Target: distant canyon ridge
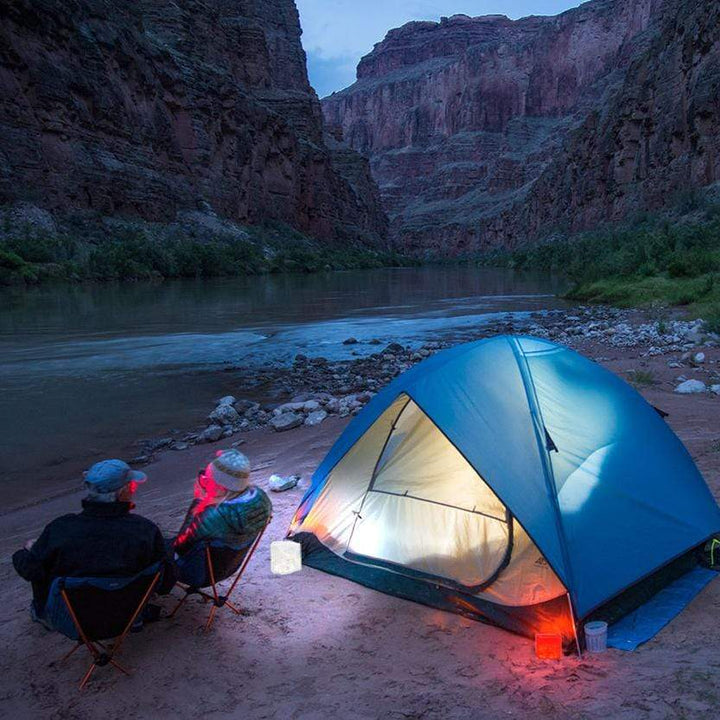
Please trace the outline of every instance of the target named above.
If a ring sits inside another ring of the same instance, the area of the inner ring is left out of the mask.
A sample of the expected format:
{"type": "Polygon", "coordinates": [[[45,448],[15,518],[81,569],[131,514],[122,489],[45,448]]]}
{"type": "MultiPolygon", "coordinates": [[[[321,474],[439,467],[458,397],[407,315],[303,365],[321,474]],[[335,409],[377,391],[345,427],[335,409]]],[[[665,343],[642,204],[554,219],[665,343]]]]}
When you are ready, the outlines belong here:
{"type": "Polygon", "coordinates": [[[682,194],[720,181],[720,3],[715,0],[593,0],[555,17],[533,17],[512,21],[503,16],[468,17],[460,14],[434,22],[412,22],[391,31],[359,64],[355,84],[322,100],[325,122],[344,143],[368,156],[390,223],[391,240],[408,253],[435,256],[471,254],[499,247],[511,247],[558,232],[571,233],[677,203],[682,194]]]}
{"type": "Polygon", "coordinates": [[[388,225],[365,159],[325,134],[319,100],[308,82],[298,14],[293,0],[121,0],[6,0],[0,3],[0,205],[11,222],[30,222],[50,231],[56,218],[75,213],[84,218],[137,219],[149,223],[197,224],[200,230],[226,227],[222,223],[261,224],[270,221],[282,223],[327,242],[355,242],[383,248],[388,225]]]}
{"type": "Polygon", "coordinates": [[[425,256],[458,256],[543,238],[559,230],[570,233],[674,203],[682,193],[719,184],[720,176],[720,0],[593,0],[555,17],[533,17],[512,21],[502,16],[452,16],[437,22],[413,22],[392,31],[359,63],[356,83],[320,102],[308,81],[299,17],[293,0],[126,0],[6,0],[0,8],[0,227],[28,221],[52,231],[54,221],[67,215],[201,228],[283,223],[331,245],[355,244],[425,256]]]}

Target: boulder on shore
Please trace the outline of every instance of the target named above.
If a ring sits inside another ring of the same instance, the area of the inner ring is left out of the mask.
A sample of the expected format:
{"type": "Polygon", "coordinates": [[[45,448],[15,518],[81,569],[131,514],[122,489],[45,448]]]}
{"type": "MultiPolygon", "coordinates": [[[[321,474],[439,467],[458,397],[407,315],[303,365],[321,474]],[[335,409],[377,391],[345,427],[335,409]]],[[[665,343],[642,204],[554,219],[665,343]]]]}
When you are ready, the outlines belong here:
{"type": "Polygon", "coordinates": [[[219,404],[212,413],[211,412],[208,418],[211,422],[221,425],[231,425],[234,423],[239,421],[240,417],[234,407],[230,404],[226,403],[227,404],[219,404]]]}
{"type": "Polygon", "coordinates": [[[304,418],[300,415],[293,412],[286,412],[273,417],[270,421],[270,425],[278,432],[289,430],[298,427],[303,424],[304,418]]]}
{"type": "Polygon", "coordinates": [[[326,418],[328,414],[325,410],[319,409],[309,413],[305,419],[304,424],[310,426],[315,426],[321,424],[326,418]]]}
{"type": "Polygon", "coordinates": [[[220,439],[223,435],[224,431],[222,427],[216,424],[214,424],[207,427],[200,435],[198,439],[199,442],[204,443],[214,442],[220,439]]]}
{"type": "Polygon", "coordinates": [[[705,392],[707,388],[704,382],[694,379],[689,379],[682,382],[675,388],[674,392],[681,394],[696,394],[705,392]]]}

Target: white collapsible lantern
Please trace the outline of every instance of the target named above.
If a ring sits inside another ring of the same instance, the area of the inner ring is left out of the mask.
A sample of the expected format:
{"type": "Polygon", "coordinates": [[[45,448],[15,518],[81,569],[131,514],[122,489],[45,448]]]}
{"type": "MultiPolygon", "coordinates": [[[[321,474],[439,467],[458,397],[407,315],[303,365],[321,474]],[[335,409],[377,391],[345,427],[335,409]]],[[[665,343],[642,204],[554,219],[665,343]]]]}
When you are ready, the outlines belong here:
{"type": "Polygon", "coordinates": [[[271,570],[273,574],[280,575],[285,575],[300,571],[302,566],[301,557],[301,545],[292,541],[276,541],[271,543],[270,549],[271,561],[271,570]]]}

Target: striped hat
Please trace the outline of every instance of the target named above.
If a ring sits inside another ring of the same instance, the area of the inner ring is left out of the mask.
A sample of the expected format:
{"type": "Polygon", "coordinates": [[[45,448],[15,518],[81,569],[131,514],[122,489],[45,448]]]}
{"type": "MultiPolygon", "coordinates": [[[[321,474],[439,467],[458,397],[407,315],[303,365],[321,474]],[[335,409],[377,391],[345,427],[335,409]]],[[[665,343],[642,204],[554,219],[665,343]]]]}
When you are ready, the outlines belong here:
{"type": "Polygon", "coordinates": [[[216,483],[231,490],[243,490],[249,485],[250,465],[250,461],[244,454],[237,450],[232,449],[230,450],[218,451],[216,457],[209,465],[207,470],[212,472],[212,476],[216,483]]]}

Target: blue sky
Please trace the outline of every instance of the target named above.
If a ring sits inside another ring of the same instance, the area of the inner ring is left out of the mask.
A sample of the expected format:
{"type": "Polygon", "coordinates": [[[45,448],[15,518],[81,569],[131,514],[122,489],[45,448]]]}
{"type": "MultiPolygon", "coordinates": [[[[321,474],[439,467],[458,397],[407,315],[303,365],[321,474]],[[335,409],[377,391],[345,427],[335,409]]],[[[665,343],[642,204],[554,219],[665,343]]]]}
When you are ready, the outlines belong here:
{"type": "Polygon", "coordinates": [[[372,49],[373,45],[383,39],[388,30],[411,20],[438,20],[441,16],[462,13],[472,16],[488,14],[504,14],[513,19],[530,15],[553,15],[580,4],[579,0],[296,0],[303,29],[303,42],[307,55],[310,80],[320,97],[350,85],[355,80],[355,69],[360,58],[372,49]]]}

